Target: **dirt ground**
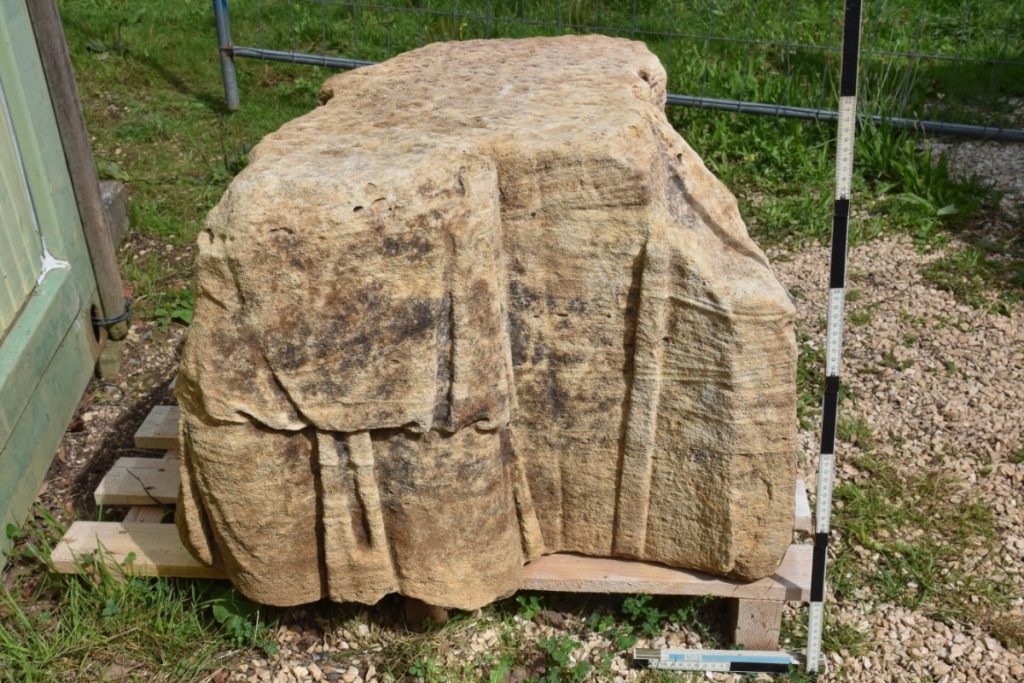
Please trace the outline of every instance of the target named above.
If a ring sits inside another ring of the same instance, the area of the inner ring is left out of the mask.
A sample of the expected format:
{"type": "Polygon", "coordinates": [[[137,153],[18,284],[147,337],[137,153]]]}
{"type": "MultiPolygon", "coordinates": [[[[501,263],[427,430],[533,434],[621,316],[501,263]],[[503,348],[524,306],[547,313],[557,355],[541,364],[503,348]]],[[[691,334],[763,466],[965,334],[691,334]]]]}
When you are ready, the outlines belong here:
{"type": "MultiPolygon", "coordinates": [[[[1002,314],[967,305],[921,278],[922,265],[967,246],[956,240],[942,250],[923,255],[907,238],[880,238],[850,251],[850,290],[857,292],[846,311],[857,322],[846,327],[843,375],[853,395],[840,409],[864,435],[844,444],[838,454],[837,484],[865,488],[872,484],[872,470],[853,463],[869,452],[909,481],[920,475],[949,478],[944,504],[954,507],[977,501],[991,512],[998,537],[993,550],[970,546],[962,548],[962,571],[984,579],[998,576],[1014,593],[1010,608],[997,617],[1019,625],[1024,618],[1024,522],[1021,497],[1024,486],[1024,305],[1012,302],[1002,314]]],[[[865,591],[827,606],[835,619],[867,635],[867,645],[856,654],[843,650],[828,652],[830,681],[1024,681],[1024,656],[1019,642],[1010,650],[986,622],[935,617],[927,607],[912,608],[865,591]]],[[[167,388],[174,374],[186,328],[136,322],[129,335],[124,365],[114,381],[92,381],[58,451],[40,499],[64,521],[93,514],[92,491],[116,457],[133,454],[132,435],[152,406],[172,401],[167,388]]],[[[272,659],[239,652],[212,680],[267,681],[322,680],[365,681],[384,680],[382,661],[405,636],[395,600],[374,609],[348,608],[328,619],[319,608],[280,611],[277,639],[280,650],[272,659]]],[[[509,638],[533,641],[569,632],[582,642],[572,661],[615,649],[613,644],[574,616],[571,603],[566,610],[547,608],[530,620],[513,613],[500,622],[471,619],[444,634],[442,665],[469,659],[509,638]]],[[[1020,241],[1024,146],[966,143],[953,148],[953,164],[966,172],[980,172],[1009,192],[981,238],[1020,241]]],[[[827,249],[820,247],[770,255],[779,275],[796,298],[804,343],[820,347],[824,320],[827,249]]],[[[661,637],[640,639],[636,646],[693,646],[702,643],[701,632],[671,625],[661,637]]],[[[801,469],[811,483],[816,470],[817,420],[801,433],[801,469]]],[[[880,559],[870,543],[840,536],[839,543],[850,543],[862,571],[870,572],[880,559]]],[[[624,681],[636,677],[620,651],[605,669],[624,681]]],[[[543,663],[515,666],[507,680],[524,680],[539,673],[543,663]]],[[[792,606],[789,621],[801,623],[806,613],[792,606]]]]}

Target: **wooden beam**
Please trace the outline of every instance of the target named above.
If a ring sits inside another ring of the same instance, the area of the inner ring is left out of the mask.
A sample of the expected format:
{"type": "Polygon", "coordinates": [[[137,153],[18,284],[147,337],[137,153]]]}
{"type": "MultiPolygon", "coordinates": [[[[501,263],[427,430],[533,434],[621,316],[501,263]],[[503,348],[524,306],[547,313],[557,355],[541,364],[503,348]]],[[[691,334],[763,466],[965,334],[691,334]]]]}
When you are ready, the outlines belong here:
{"type": "Polygon", "coordinates": [[[173,450],[178,448],[178,430],[179,410],[177,406],[155,406],[147,416],[134,435],[134,443],[137,448],[144,449],[173,450]]]}
{"type": "Polygon", "coordinates": [[[123,182],[115,180],[104,180],[99,183],[101,198],[107,220],[112,243],[115,251],[129,228],[128,188],[123,182]]]}
{"type": "Polygon", "coordinates": [[[112,570],[140,576],[159,576],[193,578],[224,578],[223,572],[199,563],[181,543],[175,524],[165,524],[122,522],[90,522],[80,521],[74,523],[51,553],[51,562],[59,573],[78,573],[83,566],[82,559],[91,556],[103,559],[112,570]],[[127,563],[131,555],[132,563],[127,563]],[[100,553],[93,555],[100,548],[100,553]]]}
{"type": "MultiPolygon", "coordinates": [[[[810,547],[793,545],[778,572],[771,577],[752,583],[743,583],[695,572],[642,562],[564,554],[544,556],[525,566],[523,589],[567,592],[636,593],[727,597],[760,600],[806,600],[809,583],[810,547]]],[[[103,547],[111,565],[124,566],[130,554],[135,559],[125,570],[136,575],[206,578],[222,578],[221,572],[198,563],[182,545],[173,524],[109,522],[75,522],[50,556],[55,566],[61,573],[75,573],[80,566],[74,561],[103,547]]]]}
{"type": "Polygon", "coordinates": [[[170,461],[161,458],[120,458],[102,479],[94,492],[94,499],[97,505],[156,505],[176,503],[180,483],[177,458],[170,461]]]}
{"type": "MultiPolygon", "coordinates": [[[[548,555],[529,563],[524,569],[523,589],[547,591],[604,593],[635,593],[700,596],[779,601],[806,601],[808,597],[811,546],[792,545],[775,576],[750,583],[744,583],[696,572],[643,562],[567,554],[548,555]]],[[[148,576],[165,576],[203,578],[223,578],[221,571],[201,565],[182,545],[175,525],[127,522],[75,522],[52,552],[51,559],[57,571],[63,573],[77,573],[81,565],[75,560],[102,548],[108,564],[123,568],[126,573],[148,576]],[[129,556],[134,556],[132,563],[126,566],[129,556]]]]}
{"type": "Polygon", "coordinates": [[[795,504],[794,530],[800,532],[811,533],[813,530],[813,525],[811,512],[809,504],[807,490],[804,479],[800,478],[796,481],[795,504]]]}
{"type": "Polygon", "coordinates": [[[762,600],[807,601],[809,594],[812,545],[791,545],[775,575],[758,581],[747,583],[713,576],[695,571],[679,569],[652,563],[611,558],[597,558],[571,554],[556,554],[544,556],[526,565],[522,589],[565,592],[616,593],[701,596],[706,595],[729,598],[748,598],[762,600]]]}
{"type": "Polygon", "coordinates": [[[774,650],[778,648],[781,629],[781,622],[784,603],[780,601],[753,599],[742,599],[733,601],[730,607],[730,614],[734,643],[748,650],[774,650]]]}
{"type": "Polygon", "coordinates": [[[135,506],[131,507],[122,522],[133,522],[158,524],[163,522],[165,517],[170,511],[164,506],[149,505],[145,506],[135,506]]]}
{"type": "MultiPolygon", "coordinates": [[[[124,290],[101,196],[98,178],[67,47],[55,0],[32,0],[26,3],[52,104],[97,285],[104,317],[116,317],[124,311],[124,290]]],[[[119,330],[110,329],[111,337],[117,339],[125,335],[128,327],[123,324],[119,330]]]]}

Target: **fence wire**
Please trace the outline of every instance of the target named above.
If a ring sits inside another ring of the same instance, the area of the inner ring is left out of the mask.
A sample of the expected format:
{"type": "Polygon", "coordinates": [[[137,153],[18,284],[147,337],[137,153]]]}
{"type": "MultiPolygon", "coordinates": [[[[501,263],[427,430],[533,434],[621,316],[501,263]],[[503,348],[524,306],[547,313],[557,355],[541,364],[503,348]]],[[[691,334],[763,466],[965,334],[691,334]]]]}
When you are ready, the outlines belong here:
{"type": "MultiPolygon", "coordinates": [[[[670,104],[818,120],[834,119],[840,53],[841,0],[703,0],[689,3],[676,0],[381,0],[361,3],[336,0],[240,0],[231,3],[229,25],[227,0],[215,0],[229,109],[239,106],[233,59],[243,57],[343,68],[356,68],[435,41],[595,33],[641,40],[662,60],[669,77],[670,104]]],[[[1024,141],[1024,3],[1014,0],[877,0],[864,3],[859,108],[863,116],[933,133],[1024,141]]]]}

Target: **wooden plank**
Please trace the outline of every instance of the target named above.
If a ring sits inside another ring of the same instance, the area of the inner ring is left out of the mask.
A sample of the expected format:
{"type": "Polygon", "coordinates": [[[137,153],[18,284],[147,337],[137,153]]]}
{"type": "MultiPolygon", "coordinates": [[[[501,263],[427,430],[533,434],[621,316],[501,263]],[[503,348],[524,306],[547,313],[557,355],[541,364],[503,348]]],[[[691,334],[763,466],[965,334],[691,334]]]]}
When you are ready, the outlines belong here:
{"type": "MultiPolygon", "coordinates": [[[[115,317],[124,311],[124,290],[100,192],[98,178],[65,39],[55,0],[31,0],[27,5],[43,71],[60,137],[97,286],[104,317],[115,317]]],[[[123,333],[127,333],[127,325],[122,325],[123,333]]]]}
{"type": "Polygon", "coordinates": [[[137,448],[167,450],[178,448],[178,430],[179,410],[177,406],[155,406],[147,416],[142,424],[134,435],[134,443],[137,448]]]}
{"type": "Polygon", "coordinates": [[[180,484],[177,460],[169,461],[163,458],[120,458],[101,480],[94,493],[94,499],[97,505],[143,505],[172,504],[176,502],[180,484]]]}
{"type": "Polygon", "coordinates": [[[542,557],[526,565],[523,589],[568,592],[611,593],[629,593],[726,597],[766,600],[807,601],[809,594],[812,546],[791,544],[777,572],[772,576],[749,584],[689,570],[677,569],[658,564],[609,558],[596,558],[570,554],[555,554],[542,557]]]}
{"type": "MultiPolygon", "coordinates": [[[[806,601],[809,588],[810,546],[793,545],[778,572],[773,577],[746,584],[700,573],[641,562],[560,554],[543,557],[525,566],[524,589],[569,592],[666,594],[773,600],[806,601]]],[[[181,544],[175,525],[126,522],[75,522],[51,554],[54,567],[61,573],[74,573],[79,570],[74,558],[96,551],[99,543],[106,551],[109,562],[122,565],[131,553],[135,558],[128,572],[136,575],[205,578],[223,578],[221,571],[201,565],[181,544]]]]}
{"type": "Polygon", "coordinates": [[[809,504],[807,491],[804,479],[799,478],[796,483],[795,510],[794,529],[798,532],[812,533],[813,529],[813,523],[809,504]]]}
{"type": "Polygon", "coordinates": [[[132,506],[122,521],[125,522],[150,523],[157,524],[164,522],[165,515],[169,513],[168,509],[164,506],[148,505],[143,506],[132,506]]]}
{"type": "Polygon", "coordinates": [[[129,227],[128,188],[123,182],[115,180],[104,180],[99,183],[100,194],[107,219],[107,225],[115,250],[121,242],[129,227]]]}
{"type": "Polygon", "coordinates": [[[163,457],[123,457],[118,459],[112,467],[136,469],[162,469],[167,467],[168,461],[173,460],[175,468],[178,459],[176,451],[170,451],[163,457]]]}
{"type": "Polygon", "coordinates": [[[164,524],[121,522],[90,522],[80,521],[73,524],[51,554],[51,560],[56,570],[61,573],[78,573],[79,565],[75,560],[102,548],[105,562],[114,569],[121,568],[125,573],[142,576],[157,576],[216,579],[225,577],[219,570],[205,566],[197,561],[181,544],[175,524],[164,524]],[[130,554],[135,558],[129,566],[125,564],[130,554]]]}

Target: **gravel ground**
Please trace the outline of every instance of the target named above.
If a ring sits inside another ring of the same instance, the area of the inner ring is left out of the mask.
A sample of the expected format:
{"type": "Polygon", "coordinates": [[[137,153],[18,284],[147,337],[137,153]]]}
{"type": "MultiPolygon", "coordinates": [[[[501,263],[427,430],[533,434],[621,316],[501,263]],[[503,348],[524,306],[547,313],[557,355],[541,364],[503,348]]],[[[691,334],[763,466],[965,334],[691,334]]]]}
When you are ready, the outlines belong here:
{"type": "Polygon", "coordinates": [[[1021,204],[1024,199],[1024,144],[1019,144],[990,141],[958,141],[934,140],[926,143],[935,157],[943,153],[947,156],[950,170],[955,177],[964,178],[976,176],[994,184],[1006,193],[1001,203],[1001,210],[1005,213],[1019,216],[1021,204]]]}
{"type": "MultiPolygon", "coordinates": [[[[964,548],[963,563],[979,577],[1004,572],[1017,597],[1009,616],[1024,621],[1024,518],[1022,514],[1024,417],[1024,306],[1012,303],[1009,317],[969,307],[921,278],[921,265],[966,245],[954,240],[944,251],[921,255],[907,239],[885,238],[851,250],[849,290],[859,294],[846,311],[863,313],[861,324],[846,327],[843,376],[856,398],[842,403],[842,415],[863,420],[873,433],[874,451],[908,476],[923,473],[946,475],[958,483],[947,503],[954,507],[974,496],[993,512],[1000,543],[998,552],[985,554],[964,548]]],[[[505,681],[525,681],[542,673],[546,662],[538,644],[544,638],[571,635],[578,643],[569,664],[587,659],[599,667],[592,680],[636,680],[621,649],[572,614],[593,603],[575,597],[559,608],[554,597],[534,619],[524,619],[514,602],[453,623],[440,632],[409,635],[395,599],[374,608],[320,606],[280,611],[276,640],[280,651],[271,659],[240,652],[208,681],[387,681],[396,660],[413,651],[430,652],[432,660],[463,680],[486,679],[494,652],[534,652],[514,666],[505,681]]],[[[1024,656],[1018,647],[1011,651],[978,625],[930,619],[925,612],[877,601],[867,592],[856,601],[828,604],[831,617],[866,634],[868,646],[856,657],[843,650],[828,653],[829,669],[823,680],[862,681],[925,680],[944,681],[1024,681],[1024,656]]],[[[164,331],[138,324],[131,332],[125,368],[115,382],[93,382],[67,434],[42,494],[43,501],[66,519],[88,507],[94,486],[116,457],[133,451],[129,438],[151,406],[169,400],[165,385],[172,378],[184,331],[176,326],[164,331]]],[[[1024,193],[1024,147],[967,143],[954,149],[953,167],[963,174],[980,173],[1003,180],[1010,193],[992,227],[992,235],[1019,240],[1018,210],[1024,193]]],[[[826,248],[770,253],[778,274],[797,300],[800,327],[819,345],[823,333],[827,253],[826,248]]],[[[705,643],[700,632],[670,624],[659,638],[640,638],[638,646],[700,647],[705,643]]],[[[817,425],[801,433],[802,467],[808,481],[815,481],[817,425]]],[[[858,448],[843,443],[839,451],[838,482],[863,482],[867,475],[850,463],[858,448]]],[[[721,603],[712,603],[702,616],[711,619],[710,632],[720,638],[721,603]]],[[[788,615],[795,624],[806,620],[806,611],[792,607],[788,615]]],[[[873,561],[870,551],[861,553],[867,566],[873,561]]],[[[713,680],[739,680],[715,674],[713,680]]]]}
{"type": "MultiPolygon", "coordinates": [[[[872,311],[868,324],[846,328],[842,376],[856,398],[841,405],[841,413],[864,419],[871,428],[878,453],[904,473],[948,474],[964,488],[948,502],[957,506],[969,492],[994,512],[1003,550],[999,556],[975,557],[965,548],[965,559],[981,577],[1004,570],[1012,576],[1018,597],[1024,593],[1024,522],[1021,512],[1021,493],[1024,489],[1024,463],[1012,461],[1022,447],[1024,423],[1024,305],[1013,305],[1010,317],[986,313],[957,302],[951,294],[935,289],[920,278],[920,266],[942,254],[920,255],[908,240],[885,238],[850,251],[850,289],[862,294],[846,311],[872,311]]],[[[911,676],[953,681],[1024,681],[1024,656],[1006,649],[979,629],[964,625],[949,626],[897,606],[873,603],[868,594],[862,604],[844,604],[837,610],[841,621],[868,628],[871,646],[863,657],[846,659],[835,653],[829,655],[833,667],[842,667],[841,681],[882,681],[911,676]]],[[[825,308],[820,289],[827,278],[825,249],[812,249],[774,260],[781,279],[797,294],[799,319],[814,340],[822,339],[825,308]]],[[[816,433],[801,432],[807,481],[814,481],[818,446],[816,433]]],[[[844,457],[857,447],[839,446],[837,482],[856,481],[862,474],[844,457]]],[[[1024,615],[1024,600],[1017,598],[1016,615],[1024,615]]],[[[955,241],[948,249],[964,247],[955,241]]]]}

